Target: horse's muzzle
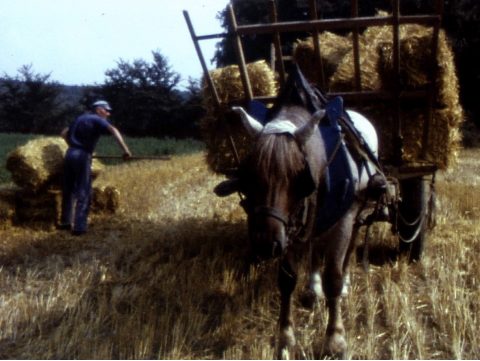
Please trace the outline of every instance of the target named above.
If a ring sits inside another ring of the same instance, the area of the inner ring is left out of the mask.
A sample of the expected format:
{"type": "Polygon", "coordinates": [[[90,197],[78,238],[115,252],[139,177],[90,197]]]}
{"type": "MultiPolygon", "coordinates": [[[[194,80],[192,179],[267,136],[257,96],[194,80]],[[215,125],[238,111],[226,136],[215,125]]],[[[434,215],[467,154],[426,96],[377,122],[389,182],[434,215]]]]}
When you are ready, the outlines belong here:
{"type": "Polygon", "coordinates": [[[260,209],[256,209],[256,211],[249,223],[250,231],[250,238],[253,252],[261,259],[266,259],[278,257],[282,254],[287,246],[286,225],[286,218],[279,212],[271,208],[263,207],[260,209]]]}

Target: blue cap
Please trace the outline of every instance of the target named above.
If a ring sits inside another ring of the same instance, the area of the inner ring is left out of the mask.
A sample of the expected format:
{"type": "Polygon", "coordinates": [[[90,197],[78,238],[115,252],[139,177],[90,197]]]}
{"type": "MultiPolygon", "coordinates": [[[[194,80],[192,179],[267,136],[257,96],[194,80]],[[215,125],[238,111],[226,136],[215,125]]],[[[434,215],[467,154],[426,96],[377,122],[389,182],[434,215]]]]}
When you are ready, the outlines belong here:
{"type": "Polygon", "coordinates": [[[111,111],[112,110],[108,102],[104,100],[97,100],[92,104],[92,108],[94,108],[101,107],[109,111],[111,111]]]}

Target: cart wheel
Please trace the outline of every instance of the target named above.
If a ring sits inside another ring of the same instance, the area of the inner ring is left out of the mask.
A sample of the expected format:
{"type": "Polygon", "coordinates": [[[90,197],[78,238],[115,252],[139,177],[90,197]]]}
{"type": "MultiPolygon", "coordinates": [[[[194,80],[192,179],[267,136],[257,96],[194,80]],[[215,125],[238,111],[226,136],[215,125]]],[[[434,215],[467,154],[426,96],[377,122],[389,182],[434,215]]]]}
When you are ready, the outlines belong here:
{"type": "Polygon", "coordinates": [[[398,229],[400,238],[399,245],[399,253],[408,255],[410,261],[416,261],[420,260],[427,240],[427,228],[428,186],[424,177],[417,177],[400,181],[400,188],[402,200],[399,204],[399,210],[398,229]]]}

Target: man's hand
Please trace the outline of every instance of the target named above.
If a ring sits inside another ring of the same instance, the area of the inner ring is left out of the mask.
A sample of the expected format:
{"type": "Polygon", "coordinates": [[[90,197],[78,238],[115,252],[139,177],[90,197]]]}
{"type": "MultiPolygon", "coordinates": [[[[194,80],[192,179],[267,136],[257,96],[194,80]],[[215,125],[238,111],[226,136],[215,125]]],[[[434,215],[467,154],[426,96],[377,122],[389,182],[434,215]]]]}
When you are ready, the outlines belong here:
{"type": "Polygon", "coordinates": [[[125,152],[122,157],[124,161],[126,161],[130,159],[132,155],[129,151],[127,152],[125,152]]]}

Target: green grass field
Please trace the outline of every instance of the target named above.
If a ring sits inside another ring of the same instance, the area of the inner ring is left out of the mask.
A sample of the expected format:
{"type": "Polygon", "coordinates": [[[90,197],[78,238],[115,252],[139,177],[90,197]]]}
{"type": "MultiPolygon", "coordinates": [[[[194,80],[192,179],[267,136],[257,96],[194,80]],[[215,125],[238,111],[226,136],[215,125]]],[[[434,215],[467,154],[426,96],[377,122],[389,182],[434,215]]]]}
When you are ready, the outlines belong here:
{"type": "MultiPolygon", "coordinates": [[[[170,138],[162,138],[162,139],[151,137],[140,138],[130,137],[125,137],[126,142],[130,148],[133,154],[138,156],[145,155],[151,155],[155,156],[162,155],[172,155],[189,154],[197,152],[204,149],[204,144],[200,141],[192,139],[185,139],[181,140],[170,138]]],[[[11,181],[10,174],[5,167],[7,157],[9,153],[17,147],[23,145],[28,141],[37,137],[42,137],[42,135],[11,133],[0,133],[0,184],[9,182],[11,181]]],[[[122,155],[121,150],[116,143],[113,137],[101,137],[95,153],[105,155],[122,155]]],[[[116,161],[104,161],[112,163],[116,161]]]]}

